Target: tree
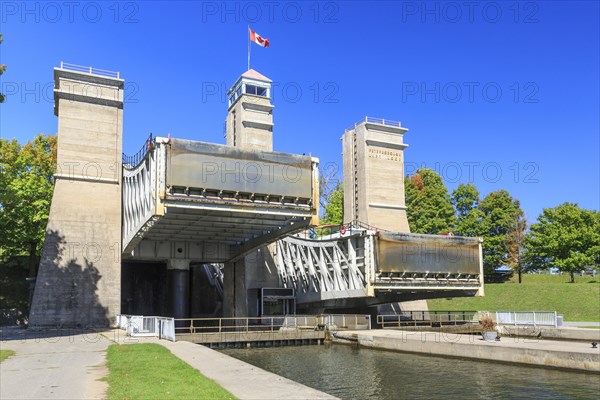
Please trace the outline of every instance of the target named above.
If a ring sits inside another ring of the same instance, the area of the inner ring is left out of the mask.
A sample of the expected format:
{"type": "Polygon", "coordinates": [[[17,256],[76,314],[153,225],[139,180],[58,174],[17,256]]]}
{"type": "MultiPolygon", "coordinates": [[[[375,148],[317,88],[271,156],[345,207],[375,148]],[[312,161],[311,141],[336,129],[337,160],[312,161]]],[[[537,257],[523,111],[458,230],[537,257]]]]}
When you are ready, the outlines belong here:
{"type": "Polygon", "coordinates": [[[483,200],[479,202],[479,209],[482,213],[481,226],[481,233],[484,240],[482,245],[483,255],[484,269],[486,273],[490,273],[495,269],[510,262],[509,252],[510,244],[510,233],[516,219],[522,218],[523,214],[519,201],[511,196],[508,191],[502,189],[488,194],[483,200]]]}
{"type": "Polygon", "coordinates": [[[341,181],[337,176],[338,169],[336,164],[332,163],[329,163],[319,170],[319,188],[320,194],[319,201],[320,207],[324,210],[331,201],[331,197],[335,192],[341,185],[341,181]]]}
{"type": "Polygon", "coordinates": [[[460,184],[453,192],[451,198],[452,204],[456,211],[457,221],[454,229],[454,233],[459,236],[475,237],[483,235],[482,225],[483,213],[478,207],[479,201],[479,192],[475,186],[470,184],[460,184]]]}
{"type": "MultiPolygon", "coordinates": [[[[0,64],[0,76],[5,72],[6,68],[6,64],[0,64]]],[[[0,94],[0,103],[4,102],[5,98],[3,94],[1,92],[0,94]]],[[[2,36],[2,33],[0,33],[0,45],[3,41],[2,36]]]]}
{"type": "Polygon", "coordinates": [[[508,260],[507,265],[518,271],[518,282],[522,284],[522,274],[524,270],[523,257],[522,257],[524,242],[527,226],[527,222],[523,213],[517,213],[508,235],[508,260]]]}
{"type": "Polygon", "coordinates": [[[524,259],[527,264],[533,268],[543,268],[556,267],[561,271],[570,273],[570,281],[574,283],[574,274],[590,266],[598,266],[600,259],[600,212],[582,209],[576,204],[567,202],[553,208],[546,208],[538,218],[536,223],[532,224],[525,240],[525,250],[524,259]]]}
{"type": "Polygon", "coordinates": [[[456,218],[449,194],[440,175],[431,169],[421,168],[413,176],[407,176],[405,183],[407,214],[411,232],[417,233],[432,234],[446,233],[452,230],[456,222],[456,218]]]}
{"type": "Polygon", "coordinates": [[[333,225],[340,225],[343,223],[344,205],[344,192],[342,184],[338,184],[334,190],[331,193],[328,201],[324,208],[324,212],[323,217],[321,221],[322,224],[333,225]]]}
{"type": "Polygon", "coordinates": [[[36,259],[42,248],[49,212],[53,189],[53,176],[56,169],[56,148],[57,140],[56,136],[48,136],[40,134],[23,147],[15,140],[0,139],[0,230],[2,234],[0,238],[0,256],[5,257],[29,255],[30,276],[35,276],[36,259]]]}

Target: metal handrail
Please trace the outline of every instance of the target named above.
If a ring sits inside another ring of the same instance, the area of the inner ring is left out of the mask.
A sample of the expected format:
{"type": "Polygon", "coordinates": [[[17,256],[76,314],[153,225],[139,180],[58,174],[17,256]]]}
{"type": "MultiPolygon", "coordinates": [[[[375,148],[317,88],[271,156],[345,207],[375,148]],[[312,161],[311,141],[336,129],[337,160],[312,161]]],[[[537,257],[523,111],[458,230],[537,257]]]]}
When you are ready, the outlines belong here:
{"type": "Polygon", "coordinates": [[[122,152],[122,164],[124,168],[132,169],[138,165],[145,158],[148,153],[152,148],[154,144],[153,135],[154,134],[150,133],[144,144],[137,153],[133,154],[134,155],[129,156],[122,152]]]}
{"type": "Polygon", "coordinates": [[[324,314],[320,315],[294,315],[263,317],[237,317],[215,318],[181,318],[175,319],[175,334],[229,333],[272,332],[284,328],[309,329],[318,330],[325,326],[331,326],[335,325],[336,329],[341,328],[347,328],[348,326],[361,327],[365,326],[370,330],[370,316],[359,314],[324,314]]]}
{"type": "Polygon", "coordinates": [[[401,126],[401,122],[387,119],[380,118],[376,118],[365,116],[365,118],[357,122],[351,127],[345,130],[347,132],[355,128],[362,123],[374,123],[387,126],[396,127],[400,128],[401,126]]]}
{"type": "Polygon", "coordinates": [[[61,60],[60,67],[61,69],[87,73],[97,75],[114,78],[120,79],[120,72],[112,71],[96,68],[89,66],[82,66],[74,64],[66,63],[61,60]]]}
{"type": "Polygon", "coordinates": [[[248,332],[272,332],[284,326],[283,322],[285,321],[286,316],[275,316],[273,317],[248,317],[204,318],[181,318],[175,319],[175,330],[176,334],[187,333],[191,334],[202,333],[212,333],[235,332],[247,333],[248,332]],[[186,325],[181,324],[186,322],[186,325]]]}
{"type": "Polygon", "coordinates": [[[382,326],[384,328],[390,326],[396,327],[407,326],[413,326],[425,324],[442,323],[456,324],[461,323],[477,323],[479,319],[478,317],[479,313],[478,311],[426,311],[406,311],[396,314],[381,314],[377,315],[377,324],[382,326]]]}
{"type": "Polygon", "coordinates": [[[499,324],[508,325],[520,325],[547,326],[558,327],[558,313],[555,311],[496,311],[491,313],[495,317],[495,321],[499,324]]]}
{"type": "Polygon", "coordinates": [[[128,315],[122,314],[117,316],[117,325],[120,329],[125,330],[128,336],[135,337],[157,337],[160,339],[165,339],[175,341],[175,326],[174,319],[170,317],[133,315],[128,315]]]}

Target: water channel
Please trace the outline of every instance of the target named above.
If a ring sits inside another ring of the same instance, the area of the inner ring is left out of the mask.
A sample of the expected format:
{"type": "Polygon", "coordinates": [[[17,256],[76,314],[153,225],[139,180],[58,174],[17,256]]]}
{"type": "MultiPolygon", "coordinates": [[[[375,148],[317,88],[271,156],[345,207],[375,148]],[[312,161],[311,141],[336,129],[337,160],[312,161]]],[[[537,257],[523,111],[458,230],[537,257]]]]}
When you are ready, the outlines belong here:
{"type": "Polygon", "coordinates": [[[224,353],[264,369],[343,399],[375,399],[379,400],[416,399],[426,398],[431,399],[445,398],[452,399],[598,399],[600,395],[600,375],[592,373],[583,373],[459,359],[443,358],[360,348],[353,346],[335,344],[309,346],[237,349],[224,349],[224,353]]]}

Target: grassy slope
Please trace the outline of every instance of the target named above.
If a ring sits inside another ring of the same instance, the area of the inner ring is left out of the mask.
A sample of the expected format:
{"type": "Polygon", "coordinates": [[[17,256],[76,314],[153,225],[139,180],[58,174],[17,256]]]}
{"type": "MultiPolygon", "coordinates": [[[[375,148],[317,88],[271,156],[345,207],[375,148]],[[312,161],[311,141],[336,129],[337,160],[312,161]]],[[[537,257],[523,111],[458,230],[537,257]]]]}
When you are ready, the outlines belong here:
{"type": "Polygon", "coordinates": [[[113,344],[108,348],[109,386],[108,399],[234,399],[234,396],[175,356],[167,349],[157,344],[141,344],[121,345],[113,344]]]}
{"type": "Polygon", "coordinates": [[[428,300],[429,310],[480,310],[495,311],[500,310],[523,311],[556,311],[564,316],[566,321],[600,321],[600,277],[576,276],[574,284],[569,283],[569,275],[525,274],[523,278],[523,283],[519,285],[516,276],[506,283],[485,284],[485,298],[455,298],[451,300],[443,299],[428,300]]]}
{"type": "Polygon", "coordinates": [[[0,362],[1,362],[7,358],[15,354],[16,353],[12,350],[0,350],[0,362]]]}

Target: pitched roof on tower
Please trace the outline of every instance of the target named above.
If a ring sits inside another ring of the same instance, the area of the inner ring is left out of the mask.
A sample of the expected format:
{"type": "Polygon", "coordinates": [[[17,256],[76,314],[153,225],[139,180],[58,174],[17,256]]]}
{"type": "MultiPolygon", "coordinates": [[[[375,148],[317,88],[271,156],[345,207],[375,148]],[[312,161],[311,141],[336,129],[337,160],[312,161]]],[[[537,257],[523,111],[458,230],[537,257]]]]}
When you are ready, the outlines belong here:
{"type": "Polygon", "coordinates": [[[273,81],[255,70],[254,69],[250,69],[243,74],[240,76],[244,77],[257,80],[271,83],[273,81]]]}

